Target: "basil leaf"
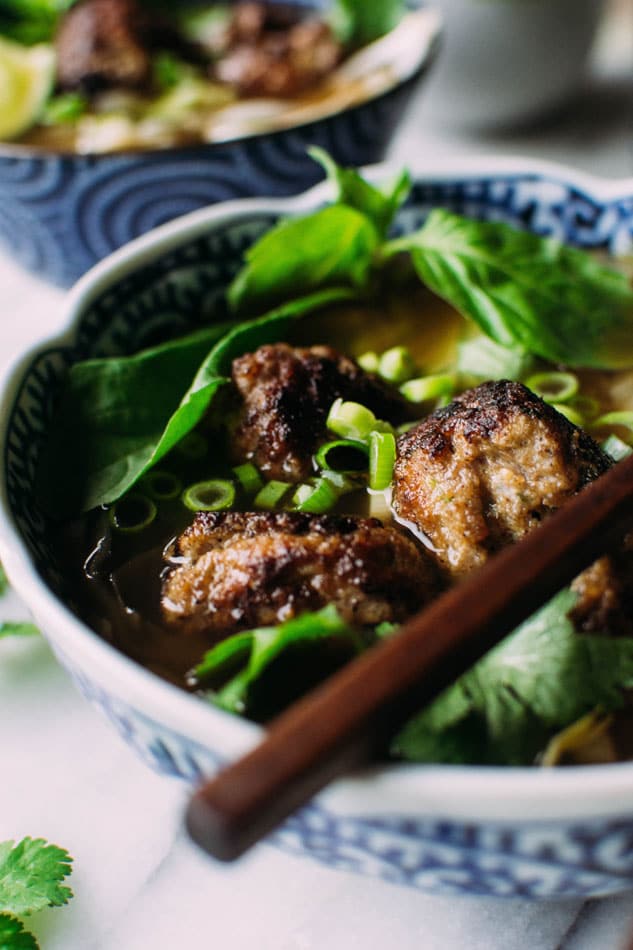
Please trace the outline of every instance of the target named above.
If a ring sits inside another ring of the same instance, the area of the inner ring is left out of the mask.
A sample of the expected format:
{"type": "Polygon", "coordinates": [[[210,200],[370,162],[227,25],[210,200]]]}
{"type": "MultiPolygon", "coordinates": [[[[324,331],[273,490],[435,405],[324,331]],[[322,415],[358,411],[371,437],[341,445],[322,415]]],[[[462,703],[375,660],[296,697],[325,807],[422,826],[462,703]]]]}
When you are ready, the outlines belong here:
{"type": "Polygon", "coordinates": [[[36,477],[36,493],[41,504],[49,514],[60,517],[86,510],[119,498],[152,462],[163,433],[197,369],[212,343],[225,333],[230,324],[221,324],[128,357],[97,359],[77,363],[71,369],[39,461],[36,477]]]}
{"type": "Polygon", "coordinates": [[[355,169],[340,167],[326,151],[318,147],[310,147],[309,153],[324,169],[329,180],[333,182],[337,189],[337,202],[356,209],[371,220],[381,238],[385,236],[397,212],[408,196],[411,189],[411,177],[407,170],[402,171],[391,183],[380,189],[367,182],[355,169]]]}
{"type": "Polygon", "coordinates": [[[378,239],[375,229],[369,220],[356,209],[340,205],[334,205],[307,216],[283,221],[267,233],[246,252],[246,263],[229,288],[228,299],[234,311],[260,313],[298,295],[333,286],[362,287],[367,281],[378,239]]]}
{"type": "Polygon", "coordinates": [[[352,46],[362,46],[384,35],[396,26],[403,14],[405,6],[402,0],[335,0],[330,11],[329,18],[334,30],[341,41],[352,46]]]}
{"type": "Polygon", "coordinates": [[[418,232],[388,243],[382,250],[384,258],[409,250],[418,275],[427,286],[473,320],[490,337],[502,346],[520,348],[549,360],[575,366],[614,368],[630,364],[633,358],[633,291],[624,276],[600,264],[585,252],[564,246],[555,240],[515,229],[503,223],[473,221],[437,208],[418,232]]]}

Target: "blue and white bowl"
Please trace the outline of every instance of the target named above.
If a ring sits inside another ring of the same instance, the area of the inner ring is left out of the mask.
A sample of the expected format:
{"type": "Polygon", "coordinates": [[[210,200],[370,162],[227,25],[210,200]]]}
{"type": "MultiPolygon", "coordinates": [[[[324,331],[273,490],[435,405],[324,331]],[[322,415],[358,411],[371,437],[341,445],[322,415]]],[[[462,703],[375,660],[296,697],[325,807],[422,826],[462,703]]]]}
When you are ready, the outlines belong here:
{"type": "MultiPolygon", "coordinates": [[[[64,577],[47,546],[45,519],[33,504],[34,469],[51,414],[58,385],[70,363],[80,358],[132,351],[151,341],[157,330],[168,325],[177,333],[195,325],[238,268],[244,249],[280,215],[313,209],[327,197],[329,185],[322,185],[295,199],[235,201],[197,212],[166,225],[113,254],[82,279],[68,298],[67,330],[25,353],[1,381],[0,555],[11,580],[84,695],[155,770],[193,783],[250,748],[261,734],[259,727],[204,704],[150,673],[103,641],[75,615],[64,577]]],[[[367,770],[336,783],[286,823],[270,840],[280,848],[324,863],[436,893],[550,898],[599,896],[633,888],[633,763],[559,769],[387,765],[367,770]]],[[[412,198],[396,222],[402,231],[418,226],[430,208],[439,204],[472,216],[505,221],[588,248],[622,254],[633,249],[633,181],[605,183],[557,166],[518,160],[472,159],[419,167],[412,198]]]]}
{"type": "MultiPolygon", "coordinates": [[[[369,78],[365,98],[355,105],[341,105],[341,99],[313,107],[316,118],[276,130],[246,135],[211,144],[99,154],[55,153],[32,147],[0,143],[0,246],[28,270],[46,280],[67,288],[97,262],[122,245],[173,218],[220,201],[251,196],[285,196],[299,193],[318,182],[322,172],[306,151],[311,144],[323,147],[342,165],[361,165],[381,161],[410,97],[436,55],[440,17],[433,9],[420,8],[420,0],[412,0],[414,29],[384,37],[380,47],[388,53],[394,74],[393,83],[374,91],[369,78]]],[[[307,0],[289,0],[304,6],[307,0]]],[[[323,6],[326,0],[309,5],[323,6]]]]}

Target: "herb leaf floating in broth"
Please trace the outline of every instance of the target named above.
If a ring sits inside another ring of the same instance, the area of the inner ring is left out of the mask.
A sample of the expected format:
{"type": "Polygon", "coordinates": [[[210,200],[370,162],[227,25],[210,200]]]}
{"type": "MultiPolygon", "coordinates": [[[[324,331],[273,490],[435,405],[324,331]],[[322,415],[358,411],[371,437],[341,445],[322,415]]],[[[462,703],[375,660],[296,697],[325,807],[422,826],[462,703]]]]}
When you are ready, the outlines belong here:
{"type": "Polygon", "coordinates": [[[620,708],[624,702],[622,690],[633,687],[633,639],[581,634],[576,631],[568,615],[576,602],[576,594],[567,588],[550,601],[450,687],[426,710],[412,720],[394,741],[392,751],[400,757],[415,761],[519,765],[532,763],[553,732],[571,723],[597,706],[607,712],[620,708]]]}
{"type": "Polygon", "coordinates": [[[419,278],[432,290],[474,321],[490,337],[504,347],[515,346],[549,360],[572,366],[611,368],[628,365],[633,361],[633,291],[624,276],[600,264],[587,253],[499,222],[480,222],[464,218],[441,209],[433,210],[422,228],[416,232],[388,243],[381,249],[384,257],[405,251],[410,253],[419,278]]]}
{"type": "Polygon", "coordinates": [[[190,432],[206,414],[219,390],[229,381],[232,358],[284,335],[292,321],[321,307],[353,296],[348,289],[332,289],[299,298],[256,320],[237,325],[223,323],[133,356],[86,361],[73,367],[38,468],[38,495],[47,512],[60,518],[116,501],[190,432]]]}

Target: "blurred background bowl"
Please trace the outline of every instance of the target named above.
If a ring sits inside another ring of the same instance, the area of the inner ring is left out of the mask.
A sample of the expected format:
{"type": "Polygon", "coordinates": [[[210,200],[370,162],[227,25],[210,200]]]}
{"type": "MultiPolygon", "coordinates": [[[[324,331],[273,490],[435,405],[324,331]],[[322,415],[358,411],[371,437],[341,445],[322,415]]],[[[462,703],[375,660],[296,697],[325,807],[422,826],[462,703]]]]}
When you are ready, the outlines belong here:
{"type": "Polygon", "coordinates": [[[513,127],[533,121],[565,105],[580,89],[604,5],[603,0],[435,0],[443,18],[444,34],[442,54],[430,80],[422,116],[442,124],[475,128],[507,126],[513,127]]]}
{"type": "Polygon", "coordinates": [[[24,268],[55,284],[68,287],[92,265],[126,242],[175,217],[220,201],[247,196],[282,196],[300,193],[318,181],[323,170],[306,154],[309,144],[324,147],[338,163],[356,166],[381,160],[412,93],[435,56],[439,31],[439,17],[435,10],[421,8],[416,14],[418,24],[411,49],[400,51],[403,39],[399,35],[395,50],[400,76],[388,90],[368,91],[361,104],[343,107],[335,102],[317,119],[272,132],[261,132],[216,143],[182,147],[98,154],[54,153],[32,147],[0,143],[0,243],[24,268]]]}

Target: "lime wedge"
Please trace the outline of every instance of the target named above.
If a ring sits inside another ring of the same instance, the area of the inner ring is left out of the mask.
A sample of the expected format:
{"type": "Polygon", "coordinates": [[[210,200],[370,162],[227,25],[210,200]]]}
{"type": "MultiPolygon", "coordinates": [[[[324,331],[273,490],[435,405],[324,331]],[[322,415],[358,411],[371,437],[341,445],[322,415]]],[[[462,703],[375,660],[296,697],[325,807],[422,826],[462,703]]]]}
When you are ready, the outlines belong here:
{"type": "Polygon", "coordinates": [[[28,47],[0,38],[0,139],[11,139],[23,132],[36,121],[52,88],[54,79],[55,55],[52,46],[44,44],[28,47]]]}

